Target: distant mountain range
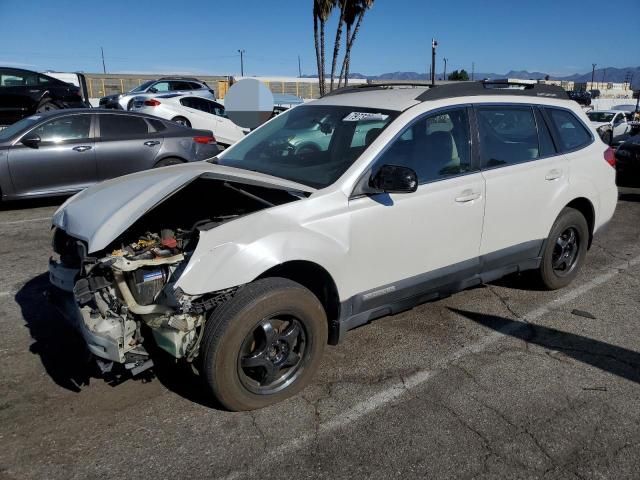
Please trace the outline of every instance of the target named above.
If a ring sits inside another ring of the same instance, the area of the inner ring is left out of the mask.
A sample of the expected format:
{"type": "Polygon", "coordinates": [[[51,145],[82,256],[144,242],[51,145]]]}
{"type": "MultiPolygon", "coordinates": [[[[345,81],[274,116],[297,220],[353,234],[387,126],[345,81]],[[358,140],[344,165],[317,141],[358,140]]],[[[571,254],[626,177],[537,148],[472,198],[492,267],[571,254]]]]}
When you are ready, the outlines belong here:
{"type": "MultiPolygon", "coordinates": [[[[620,68],[608,67],[595,70],[594,79],[595,82],[607,82],[622,83],[630,77],[635,88],[640,88],[640,67],[634,67],[620,68]]],[[[392,72],[379,75],[364,75],[357,73],[350,74],[350,78],[359,79],[380,80],[424,81],[430,79],[427,73],[407,72],[392,72]]],[[[544,72],[514,71],[513,70],[503,74],[475,72],[474,77],[476,80],[488,78],[489,79],[508,78],[531,79],[543,79],[548,75],[544,72]]],[[[592,71],[583,74],[577,73],[566,76],[560,76],[549,75],[550,80],[562,80],[578,82],[587,82],[591,81],[592,71]]],[[[442,78],[442,72],[436,74],[436,78],[442,78]]],[[[306,75],[306,77],[315,77],[315,75],[306,75]]],[[[470,71],[467,72],[471,75],[470,71]]]]}

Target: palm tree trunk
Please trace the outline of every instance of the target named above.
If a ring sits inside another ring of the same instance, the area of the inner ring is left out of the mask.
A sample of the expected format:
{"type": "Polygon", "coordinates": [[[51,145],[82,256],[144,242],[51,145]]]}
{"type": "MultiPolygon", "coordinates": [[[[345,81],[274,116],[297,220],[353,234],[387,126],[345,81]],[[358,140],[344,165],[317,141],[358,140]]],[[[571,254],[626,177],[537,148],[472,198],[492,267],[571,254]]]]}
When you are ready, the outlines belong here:
{"type": "Polygon", "coordinates": [[[318,80],[318,84],[321,95],[322,93],[321,83],[321,79],[320,52],[319,42],[318,23],[318,19],[314,11],[314,37],[316,57],[317,64],[318,80]]]}
{"type": "Polygon", "coordinates": [[[346,39],[345,56],[344,56],[339,77],[338,82],[338,88],[340,88],[344,77],[347,58],[350,50],[351,30],[351,24],[346,24],[346,39]]]}
{"type": "Polygon", "coordinates": [[[325,63],[325,23],[321,18],[320,23],[320,47],[321,51],[320,62],[320,68],[319,72],[320,76],[320,91],[321,95],[324,95],[326,90],[324,69],[325,63]]]}
{"type": "Polygon", "coordinates": [[[340,48],[345,9],[347,4],[347,0],[341,0],[341,10],[336,32],[336,36],[334,46],[333,56],[332,63],[330,85],[330,91],[332,91],[334,86],[334,82],[336,66],[340,48]]]}
{"type": "Polygon", "coordinates": [[[363,18],[365,11],[363,10],[359,15],[351,37],[347,44],[344,62],[345,73],[344,78],[344,85],[347,86],[348,84],[348,77],[349,73],[350,61],[351,50],[354,43],[363,18]]]}

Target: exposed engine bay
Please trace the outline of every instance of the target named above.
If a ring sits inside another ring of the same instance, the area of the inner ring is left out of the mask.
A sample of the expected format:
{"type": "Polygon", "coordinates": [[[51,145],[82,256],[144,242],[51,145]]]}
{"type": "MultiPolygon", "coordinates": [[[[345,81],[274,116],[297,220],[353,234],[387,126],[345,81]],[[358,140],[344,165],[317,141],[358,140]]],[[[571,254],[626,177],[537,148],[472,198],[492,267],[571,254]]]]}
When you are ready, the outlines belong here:
{"type": "Polygon", "coordinates": [[[91,352],[95,354],[103,371],[109,371],[115,362],[124,364],[135,376],[153,365],[145,346],[145,333],[151,332],[155,344],[176,358],[191,361],[197,356],[206,318],[210,311],[231,297],[237,287],[196,297],[185,295],[175,284],[185,270],[196,247],[201,233],[248,214],[303,198],[305,194],[282,189],[228,182],[223,180],[198,178],[163,200],[139,219],[103,250],[88,254],[85,243],[56,228],[52,246],[59,257],[50,261],[50,280],[57,288],[72,292],[81,317],[77,321],[91,352]]]}

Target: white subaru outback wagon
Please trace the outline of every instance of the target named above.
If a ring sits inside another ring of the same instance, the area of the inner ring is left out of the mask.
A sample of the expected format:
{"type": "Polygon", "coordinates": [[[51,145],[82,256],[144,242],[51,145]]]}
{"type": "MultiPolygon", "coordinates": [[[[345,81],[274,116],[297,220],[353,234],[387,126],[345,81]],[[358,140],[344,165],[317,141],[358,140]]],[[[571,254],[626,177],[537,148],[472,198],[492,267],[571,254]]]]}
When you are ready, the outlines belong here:
{"type": "Polygon", "coordinates": [[[70,198],[53,216],[55,256],[50,261],[51,300],[72,319],[104,371],[120,363],[134,375],[153,365],[149,352],[162,350],[197,367],[208,391],[230,410],[255,409],[277,402],[303,389],[317,370],[325,344],[337,344],[348,330],[375,319],[514,272],[537,269],[542,284],[552,290],[568,285],[579,272],[594,234],[612,218],[617,200],[613,152],[603,143],[580,108],[559,87],[503,82],[468,82],[432,88],[421,86],[371,85],[342,89],[275,117],[212,160],[133,174],[96,185],[70,198]],[[308,148],[296,149],[302,138],[308,148]]]}

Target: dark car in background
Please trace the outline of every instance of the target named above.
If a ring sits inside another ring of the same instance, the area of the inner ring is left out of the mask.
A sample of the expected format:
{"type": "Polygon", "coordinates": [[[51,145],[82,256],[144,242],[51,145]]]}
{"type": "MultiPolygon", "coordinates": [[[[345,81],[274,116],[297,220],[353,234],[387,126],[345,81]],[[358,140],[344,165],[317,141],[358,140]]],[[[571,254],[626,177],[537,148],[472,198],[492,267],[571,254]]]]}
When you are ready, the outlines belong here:
{"type": "Polygon", "coordinates": [[[584,106],[588,106],[591,105],[591,93],[587,91],[582,90],[580,91],[567,91],[569,98],[584,106]]]}
{"type": "Polygon", "coordinates": [[[79,87],[44,74],[22,69],[0,67],[0,125],[9,125],[27,116],[38,113],[67,108],[81,108],[90,106],[85,100],[79,87]]]}
{"type": "Polygon", "coordinates": [[[108,111],[96,109],[75,109],[41,113],[28,117],[0,131],[0,186],[2,199],[10,200],[24,198],[71,194],[98,182],[137,171],[192,161],[203,160],[215,156],[219,150],[211,131],[193,129],[147,115],[130,112],[108,111]]]}
{"type": "Polygon", "coordinates": [[[628,138],[615,150],[616,164],[616,182],[618,186],[627,187],[633,187],[640,188],[640,133],[628,138]]]}

